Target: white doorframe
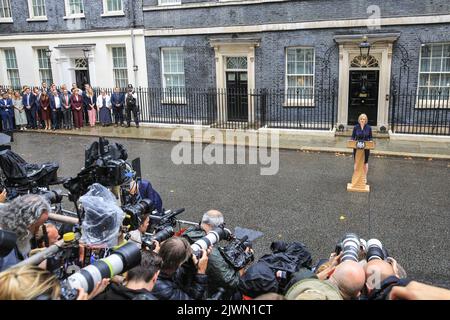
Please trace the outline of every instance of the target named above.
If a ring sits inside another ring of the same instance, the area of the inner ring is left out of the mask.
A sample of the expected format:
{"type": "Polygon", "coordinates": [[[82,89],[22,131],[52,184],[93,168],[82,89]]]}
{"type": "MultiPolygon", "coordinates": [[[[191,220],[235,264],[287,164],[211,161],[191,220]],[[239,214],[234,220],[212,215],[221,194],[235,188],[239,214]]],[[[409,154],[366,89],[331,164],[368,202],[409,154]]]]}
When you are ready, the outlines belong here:
{"type": "MultiPolygon", "coordinates": [[[[370,54],[375,56],[379,63],[379,84],[377,120],[376,130],[383,126],[388,129],[389,102],[391,71],[393,42],[398,39],[399,34],[380,34],[378,35],[368,35],[368,41],[373,44],[370,49],[370,54]]],[[[348,95],[349,87],[349,71],[353,69],[350,67],[351,59],[360,52],[359,45],[362,40],[363,35],[358,36],[353,35],[349,36],[339,36],[335,37],[335,41],[339,44],[339,83],[338,112],[337,125],[343,125],[347,129],[352,126],[347,125],[348,119],[348,107],[349,99],[348,95]]]]}
{"type": "MultiPolygon", "coordinates": [[[[255,89],[255,47],[259,46],[259,40],[251,39],[253,40],[239,39],[239,41],[231,39],[211,39],[209,44],[214,48],[215,54],[216,78],[216,89],[226,89],[226,57],[239,56],[243,56],[247,57],[247,74],[248,80],[247,87],[250,93],[255,89]]],[[[256,116],[255,117],[254,102],[249,94],[248,101],[248,120],[249,124],[254,124],[256,116]]],[[[218,118],[226,122],[228,119],[227,112],[227,108],[220,108],[220,101],[218,101],[218,118]]]]}

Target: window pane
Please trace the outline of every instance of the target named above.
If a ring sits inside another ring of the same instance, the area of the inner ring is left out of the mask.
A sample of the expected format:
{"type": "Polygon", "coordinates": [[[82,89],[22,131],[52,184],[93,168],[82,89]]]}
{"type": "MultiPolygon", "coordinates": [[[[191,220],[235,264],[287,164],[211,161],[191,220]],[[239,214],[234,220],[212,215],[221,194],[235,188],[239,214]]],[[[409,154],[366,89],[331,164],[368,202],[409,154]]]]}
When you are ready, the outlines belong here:
{"type": "Polygon", "coordinates": [[[84,5],[83,0],[68,0],[69,4],[69,14],[79,14],[84,12],[84,5]]]}
{"type": "Polygon", "coordinates": [[[107,0],[107,11],[122,11],[122,1],[120,0],[107,0]]]}
{"type": "Polygon", "coordinates": [[[427,45],[423,45],[425,46],[422,46],[421,50],[421,54],[422,58],[425,57],[430,57],[431,53],[431,46],[427,45]]]}
{"type": "Polygon", "coordinates": [[[443,60],[442,67],[442,71],[445,72],[450,72],[450,58],[446,58],[444,59],[443,60]]]}
{"type": "Polygon", "coordinates": [[[114,82],[116,86],[123,88],[127,86],[128,82],[127,60],[126,57],[126,47],[112,47],[113,68],[114,82]]]}
{"type": "Polygon", "coordinates": [[[50,60],[51,59],[46,56],[46,49],[39,49],[37,50],[38,56],[38,66],[39,64],[41,82],[45,82],[49,84],[53,82],[52,77],[51,65],[50,60]]]}
{"type": "Polygon", "coordinates": [[[424,72],[430,71],[430,62],[431,60],[426,58],[421,60],[421,71],[424,72]]]}
{"type": "Polygon", "coordinates": [[[440,76],[439,74],[430,74],[430,86],[439,86],[440,76]]]}
{"type": "Polygon", "coordinates": [[[422,86],[428,86],[429,84],[429,74],[421,74],[420,76],[419,85],[422,86]]]}
{"type": "Polygon", "coordinates": [[[11,17],[10,2],[10,0],[0,0],[0,18],[7,18],[11,17]]]}
{"type": "Polygon", "coordinates": [[[434,72],[440,72],[441,70],[441,58],[434,58],[432,59],[431,60],[431,71],[434,72]]]}
{"type": "Polygon", "coordinates": [[[46,16],[45,11],[45,0],[32,0],[32,8],[33,16],[37,17],[42,16],[46,16]]]}
{"type": "Polygon", "coordinates": [[[440,86],[443,87],[450,87],[450,74],[442,74],[441,77],[440,86]]]}
{"type": "Polygon", "coordinates": [[[442,57],[442,54],[443,46],[439,44],[440,45],[432,45],[432,49],[431,56],[434,57],[442,57]]]}
{"type": "Polygon", "coordinates": [[[163,88],[185,88],[184,65],[183,48],[162,48],[162,55],[163,65],[162,63],[163,71],[162,69],[163,77],[163,88]]]}

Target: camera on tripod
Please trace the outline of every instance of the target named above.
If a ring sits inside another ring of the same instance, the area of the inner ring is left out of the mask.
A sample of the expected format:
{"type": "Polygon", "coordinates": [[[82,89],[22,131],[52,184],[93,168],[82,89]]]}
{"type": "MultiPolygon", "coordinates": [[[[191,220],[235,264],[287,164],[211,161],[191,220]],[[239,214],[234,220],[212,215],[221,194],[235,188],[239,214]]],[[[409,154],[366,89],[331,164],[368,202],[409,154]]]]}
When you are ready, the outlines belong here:
{"type": "Polygon", "coordinates": [[[64,187],[70,191],[71,201],[76,201],[82,194],[86,193],[90,185],[97,183],[107,187],[119,186],[132,179],[132,170],[131,165],[127,162],[128,154],[122,145],[117,143],[110,143],[107,139],[100,137],[98,142],[93,142],[89,148],[85,152],[85,167],[79,172],[75,178],[70,178],[64,183],[64,187]]]}

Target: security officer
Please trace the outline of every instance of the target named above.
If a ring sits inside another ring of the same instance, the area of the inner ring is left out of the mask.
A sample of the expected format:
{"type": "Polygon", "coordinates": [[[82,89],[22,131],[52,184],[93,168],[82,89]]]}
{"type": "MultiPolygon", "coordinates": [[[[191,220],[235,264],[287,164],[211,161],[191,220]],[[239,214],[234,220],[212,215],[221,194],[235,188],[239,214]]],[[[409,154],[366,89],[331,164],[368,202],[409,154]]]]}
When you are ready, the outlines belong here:
{"type": "Polygon", "coordinates": [[[131,113],[133,113],[134,121],[136,125],[137,129],[139,126],[139,112],[137,102],[137,96],[131,84],[130,83],[127,87],[127,93],[125,99],[125,105],[126,115],[127,127],[130,127],[131,117],[131,113]]]}

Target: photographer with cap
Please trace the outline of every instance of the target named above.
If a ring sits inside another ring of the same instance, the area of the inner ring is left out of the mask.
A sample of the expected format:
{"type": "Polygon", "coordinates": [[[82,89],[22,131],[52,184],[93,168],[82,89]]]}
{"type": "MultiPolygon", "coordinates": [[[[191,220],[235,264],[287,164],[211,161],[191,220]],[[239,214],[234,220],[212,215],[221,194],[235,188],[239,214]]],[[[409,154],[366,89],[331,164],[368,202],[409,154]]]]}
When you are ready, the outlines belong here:
{"type": "MultiPolygon", "coordinates": [[[[235,298],[239,299],[240,297],[238,290],[239,281],[241,276],[244,272],[244,268],[240,270],[237,270],[226,261],[216,246],[213,247],[209,258],[208,267],[206,271],[209,281],[208,292],[208,296],[215,294],[214,290],[220,287],[226,290],[223,296],[224,299],[235,298]]],[[[212,230],[223,225],[224,223],[224,218],[222,213],[217,210],[208,210],[203,216],[199,226],[192,227],[185,231],[182,236],[188,240],[190,245],[203,237],[212,230]]],[[[245,250],[251,250],[249,247],[245,250]]]]}
{"type": "Polygon", "coordinates": [[[125,98],[125,105],[126,117],[127,127],[130,127],[131,117],[131,113],[133,113],[134,123],[135,121],[136,127],[137,128],[139,128],[139,112],[137,102],[137,96],[131,84],[130,83],[127,87],[127,92],[125,98]]]}
{"type": "Polygon", "coordinates": [[[18,263],[26,258],[31,250],[31,240],[41,225],[42,225],[48,220],[48,214],[51,210],[50,205],[47,200],[39,195],[32,194],[28,194],[16,198],[10,202],[0,207],[0,228],[4,230],[11,231],[15,233],[18,239],[15,247],[8,255],[3,258],[0,258],[0,272],[18,263]]]}
{"type": "Polygon", "coordinates": [[[161,271],[152,292],[155,297],[160,300],[200,300],[204,298],[208,283],[208,278],[206,271],[208,264],[208,250],[202,250],[202,254],[200,258],[196,257],[186,239],[178,237],[172,237],[162,243],[159,251],[159,255],[162,259],[161,271]]]}

